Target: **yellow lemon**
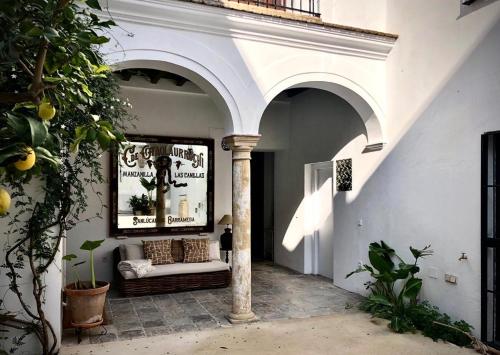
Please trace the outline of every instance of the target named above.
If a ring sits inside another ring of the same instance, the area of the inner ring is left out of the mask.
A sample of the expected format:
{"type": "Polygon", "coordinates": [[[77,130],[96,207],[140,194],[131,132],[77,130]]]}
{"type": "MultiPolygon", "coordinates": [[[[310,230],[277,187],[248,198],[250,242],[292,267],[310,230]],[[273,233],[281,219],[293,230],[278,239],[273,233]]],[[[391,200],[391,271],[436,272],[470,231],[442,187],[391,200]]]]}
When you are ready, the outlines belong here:
{"type": "Polygon", "coordinates": [[[38,107],[38,116],[43,120],[49,121],[50,120],[55,116],[56,112],[56,110],[54,106],[52,106],[50,102],[42,102],[38,107]]]}
{"type": "Polygon", "coordinates": [[[31,169],[35,163],[36,157],[35,153],[31,147],[29,147],[25,149],[26,156],[15,162],[14,165],[18,170],[23,171],[31,169]]]}
{"type": "Polygon", "coordinates": [[[2,215],[6,214],[6,213],[10,207],[11,202],[11,198],[9,194],[5,189],[1,188],[0,189],[0,215],[2,215]]]}

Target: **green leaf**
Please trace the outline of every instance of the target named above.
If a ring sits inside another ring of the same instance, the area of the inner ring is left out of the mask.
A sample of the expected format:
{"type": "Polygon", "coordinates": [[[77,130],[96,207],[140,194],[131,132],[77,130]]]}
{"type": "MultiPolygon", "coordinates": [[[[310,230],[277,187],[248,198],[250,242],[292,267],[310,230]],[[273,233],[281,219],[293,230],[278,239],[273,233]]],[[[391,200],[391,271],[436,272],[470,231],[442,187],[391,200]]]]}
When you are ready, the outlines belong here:
{"type": "Polygon", "coordinates": [[[94,9],[101,10],[103,10],[102,9],[98,1],[99,0],[87,0],[85,1],[87,5],[88,6],[94,9]]]}
{"type": "Polygon", "coordinates": [[[101,73],[110,72],[111,70],[111,68],[107,65],[101,65],[95,69],[95,73],[99,74],[101,73]]]}
{"type": "Polygon", "coordinates": [[[8,146],[7,146],[0,149],[0,166],[4,166],[7,165],[13,161],[17,160],[17,158],[23,154],[20,152],[20,148],[17,144],[13,144],[8,146]]]}
{"type": "Polygon", "coordinates": [[[99,22],[99,25],[103,27],[109,28],[113,26],[116,26],[116,24],[114,21],[110,20],[107,20],[109,21],[105,21],[99,22]]]}
{"type": "Polygon", "coordinates": [[[391,318],[391,323],[390,321],[389,327],[393,330],[398,333],[402,333],[405,331],[404,328],[402,319],[398,316],[395,316],[391,318]]]}
{"type": "MultiPolygon", "coordinates": [[[[349,273],[345,276],[346,279],[355,274],[364,272],[369,271],[372,272],[373,270],[373,269],[370,271],[367,267],[367,265],[364,265],[357,268],[357,269],[349,273]]],[[[145,178],[141,178],[141,185],[142,183],[142,179],[144,179],[145,178]]]]}
{"type": "Polygon", "coordinates": [[[87,85],[82,83],[81,85],[82,91],[90,97],[94,96],[93,95],[92,90],[91,92],[87,85]]]}
{"type": "Polygon", "coordinates": [[[48,131],[47,127],[42,121],[34,119],[30,117],[25,117],[29,124],[31,133],[31,138],[32,146],[35,147],[42,145],[44,143],[48,133],[48,131]]]}
{"type": "Polygon", "coordinates": [[[372,251],[374,250],[370,250],[369,253],[369,259],[372,266],[380,272],[382,273],[387,272],[391,272],[393,269],[394,264],[393,263],[389,258],[384,256],[378,252],[372,251]]]}
{"type": "Polygon", "coordinates": [[[416,249],[410,246],[410,250],[413,255],[415,258],[416,259],[423,257],[425,257],[433,254],[433,251],[429,249],[432,246],[428,245],[422,249],[416,249]]]}
{"type": "Polygon", "coordinates": [[[99,131],[97,135],[97,140],[102,150],[106,150],[109,148],[111,140],[109,136],[101,131],[99,131]]]}
{"type": "Polygon", "coordinates": [[[46,82],[52,83],[56,83],[64,81],[66,79],[59,77],[55,77],[45,76],[43,80],[46,82]]]}
{"type": "Polygon", "coordinates": [[[97,240],[93,241],[87,240],[81,245],[80,249],[83,250],[91,251],[99,247],[104,241],[105,240],[97,240]]]}
{"type": "Polygon", "coordinates": [[[55,29],[51,27],[47,27],[49,28],[46,28],[44,33],[43,33],[45,37],[48,41],[52,41],[57,38],[59,37],[59,32],[55,29]]]}
{"type": "Polygon", "coordinates": [[[370,301],[379,305],[390,307],[394,306],[392,304],[385,296],[377,294],[373,294],[375,295],[370,295],[369,298],[370,301]]]}
{"type": "Polygon", "coordinates": [[[26,32],[26,35],[33,37],[41,36],[43,33],[43,29],[39,27],[33,26],[31,29],[26,32]]]}
{"type": "Polygon", "coordinates": [[[76,140],[81,141],[87,138],[88,127],[86,126],[79,126],[75,128],[75,136],[76,140]]]}
{"type": "Polygon", "coordinates": [[[108,130],[112,130],[113,128],[112,124],[109,122],[104,120],[100,120],[98,123],[99,126],[102,127],[106,128],[108,130]]]}
{"type": "Polygon", "coordinates": [[[78,257],[74,254],[69,254],[64,256],[63,255],[62,260],[69,261],[73,260],[74,259],[78,257]]]}
{"type": "Polygon", "coordinates": [[[422,285],[422,279],[416,278],[412,278],[407,281],[407,282],[402,291],[404,297],[408,298],[412,300],[415,300],[419,293],[421,289],[422,285]]]}
{"type": "Polygon", "coordinates": [[[92,36],[90,39],[91,43],[94,44],[103,44],[109,42],[109,38],[105,36],[92,36]]]}
{"type": "Polygon", "coordinates": [[[38,107],[33,103],[31,102],[23,102],[21,103],[17,103],[14,107],[13,111],[15,111],[21,108],[34,109],[38,107]]]}
{"type": "Polygon", "coordinates": [[[28,122],[23,118],[25,117],[19,117],[9,113],[6,114],[7,118],[7,123],[14,131],[16,135],[16,136],[21,137],[27,134],[29,129],[28,124],[28,122]]]}
{"type": "Polygon", "coordinates": [[[72,266],[75,267],[86,263],[86,261],[82,261],[77,263],[76,263],[72,266]]]}
{"type": "Polygon", "coordinates": [[[34,148],[36,154],[38,158],[45,160],[57,167],[61,164],[61,160],[57,157],[53,155],[50,151],[44,148],[39,146],[34,148]]]}
{"type": "Polygon", "coordinates": [[[381,248],[385,250],[385,252],[389,254],[392,254],[396,251],[390,247],[383,241],[381,241],[380,246],[381,244],[381,248]]]}
{"type": "Polygon", "coordinates": [[[87,140],[92,142],[96,140],[97,135],[97,131],[93,128],[89,128],[88,132],[87,133],[87,140]]]}

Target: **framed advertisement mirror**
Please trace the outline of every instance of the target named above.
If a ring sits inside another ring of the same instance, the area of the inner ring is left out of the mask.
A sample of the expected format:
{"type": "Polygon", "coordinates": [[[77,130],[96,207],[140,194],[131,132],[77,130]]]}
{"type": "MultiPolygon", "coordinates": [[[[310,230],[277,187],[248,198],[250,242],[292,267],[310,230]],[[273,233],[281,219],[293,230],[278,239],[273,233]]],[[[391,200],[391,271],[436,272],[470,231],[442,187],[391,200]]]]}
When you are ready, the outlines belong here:
{"type": "Polygon", "coordinates": [[[111,225],[110,235],[115,236],[121,235],[134,236],[188,234],[213,232],[214,226],[213,216],[214,196],[214,143],[213,139],[169,137],[137,135],[127,135],[128,143],[116,148],[111,155],[111,225]]]}

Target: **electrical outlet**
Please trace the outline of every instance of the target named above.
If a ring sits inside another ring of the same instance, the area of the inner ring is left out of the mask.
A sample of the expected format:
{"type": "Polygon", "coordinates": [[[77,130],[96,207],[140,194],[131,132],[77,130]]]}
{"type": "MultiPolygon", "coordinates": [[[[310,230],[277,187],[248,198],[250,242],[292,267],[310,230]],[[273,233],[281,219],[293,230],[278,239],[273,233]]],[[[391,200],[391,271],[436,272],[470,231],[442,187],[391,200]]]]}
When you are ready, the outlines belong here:
{"type": "Polygon", "coordinates": [[[449,274],[445,274],[445,281],[452,284],[457,284],[457,276],[455,275],[449,274]]]}

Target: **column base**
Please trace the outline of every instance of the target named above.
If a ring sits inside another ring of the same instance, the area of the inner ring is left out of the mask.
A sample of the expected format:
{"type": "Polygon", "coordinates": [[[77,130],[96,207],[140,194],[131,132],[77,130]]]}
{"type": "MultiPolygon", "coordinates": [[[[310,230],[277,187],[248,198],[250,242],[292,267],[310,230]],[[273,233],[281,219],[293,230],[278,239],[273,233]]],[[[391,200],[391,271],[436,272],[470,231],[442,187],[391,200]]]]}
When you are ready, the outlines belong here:
{"type": "Polygon", "coordinates": [[[226,317],[231,324],[238,324],[254,322],[258,321],[258,319],[254,313],[252,312],[248,312],[250,313],[241,314],[237,314],[231,313],[228,315],[226,317]]]}

